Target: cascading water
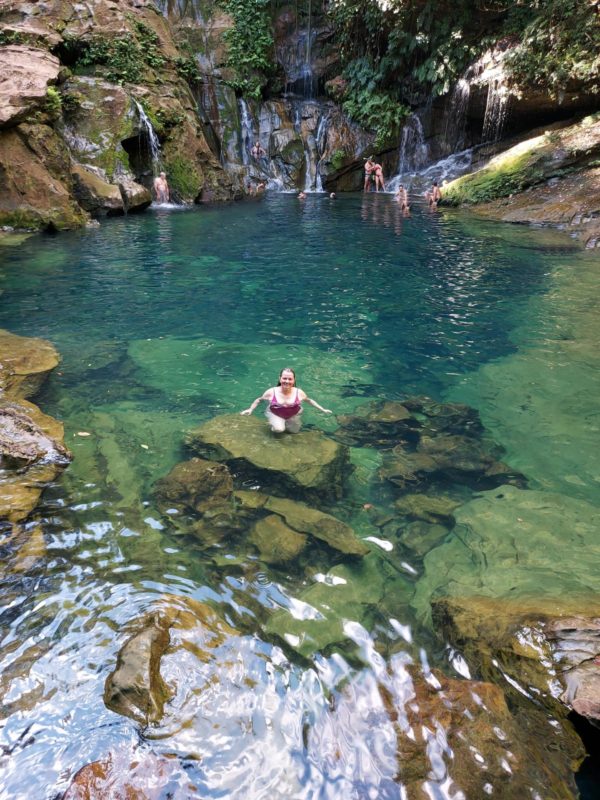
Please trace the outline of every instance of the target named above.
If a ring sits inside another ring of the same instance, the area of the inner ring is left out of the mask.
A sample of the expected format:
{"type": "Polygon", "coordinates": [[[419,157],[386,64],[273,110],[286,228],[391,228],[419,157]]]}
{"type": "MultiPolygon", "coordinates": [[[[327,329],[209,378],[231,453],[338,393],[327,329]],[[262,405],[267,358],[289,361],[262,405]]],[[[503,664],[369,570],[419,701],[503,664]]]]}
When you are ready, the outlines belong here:
{"type": "Polygon", "coordinates": [[[466,131],[467,113],[470,101],[471,85],[466,76],[458,80],[449,99],[446,115],[445,140],[447,145],[452,152],[463,150],[466,142],[466,131]]]}
{"type": "Polygon", "coordinates": [[[139,117],[141,126],[145,133],[151,158],[153,175],[157,175],[160,170],[161,154],[160,143],[151,122],[140,103],[136,99],[134,101],[139,117]]]}
{"type": "Polygon", "coordinates": [[[242,162],[245,167],[250,163],[250,151],[252,146],[253,136],[253,123],[247,103],[242,97],[239,101],[241,128],[240,132],[241,136],[241,152],[242,162]]]}
{"type": "Polygon", "coordinates": [[[397,173],[391,180],[387,181],[387,187],[389,191],[395,191],[400,183],[406,182],[407,176],[415,174],[427,164],[429,157],[429,149],[425,139],[423,127],[420,118],[415,113],[407,118],[402,130],[399,149],[397,173]]]}
{"type": "Polygon", "coordinates": [[[488,92],[483,126],[482,135],[482,143],[488,143],[497,142],[502,136],[508,115],[510,95],[507,87],[500,77],[489,81],[488,92]]]}

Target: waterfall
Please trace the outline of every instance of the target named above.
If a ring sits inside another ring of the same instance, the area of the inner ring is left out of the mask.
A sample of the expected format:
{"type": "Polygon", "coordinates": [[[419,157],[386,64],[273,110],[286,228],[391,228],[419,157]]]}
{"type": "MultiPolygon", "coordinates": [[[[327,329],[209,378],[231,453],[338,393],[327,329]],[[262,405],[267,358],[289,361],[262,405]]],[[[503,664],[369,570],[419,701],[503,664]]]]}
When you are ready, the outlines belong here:
{"type": "Polygon", "coordinates": [[[160,170],[161,154],[160,143],[151,122],[140,103],[134,99],[133,101],[137,109],[141,126],[145,132],[151,157],[153,175],[157,175],[160,170]]]}
{"type": "Polygon", "coordinates": [[[245,167],[250,163],[250,152],[253,142],[253,125],[252,120],[247,103],[242,97],[239,101],[241,125],[241,150],[242,162],[245,167]]]}
{"type": "Polygon", "coordinates": [[[427,162],[429,154],[428,146],[425,141],[424,133],[421,121],[416,114],[412,114],[408,118],[403,127],[400,143],[398,159],[398,166],[397,171],[400,178],[407,173],[413,173],[419,169],[427,162]]]}
{"type": "Polygon", "coordinates": [[[320,162],[326,148],[328,127],[330,117],[328,113],[324,113],[320,118],[317,131],[316,142],[318,161],[316,165],[316,181],[315,190],[318,192],[324,192],[320,170],[320,162]]]}
{"type": "Polygon", "coordinates": [[[449,101],[446,113],[445,141],[448,146],[453,152],[461,150],[465,147],[467,114],[470,100],[471,86],[469,81],[465,76],[456,83],[449,101]]]}
{"type": "Polygon", "coordinates": [[[508,114],[510,95],[506,86],[501,78],[496,78],[489,81],[485,113],[482,134],[482,143],[496,142],[501,138],[508,114]]]}

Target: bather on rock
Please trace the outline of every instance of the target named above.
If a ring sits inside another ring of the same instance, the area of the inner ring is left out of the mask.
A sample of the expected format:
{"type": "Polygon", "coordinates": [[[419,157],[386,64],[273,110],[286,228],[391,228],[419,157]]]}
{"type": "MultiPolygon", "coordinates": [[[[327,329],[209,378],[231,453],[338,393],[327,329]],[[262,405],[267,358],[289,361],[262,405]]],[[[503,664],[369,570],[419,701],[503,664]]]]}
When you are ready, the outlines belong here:
{"type": "Polygon", "coordinates": [[[268,389],[252,403],[250,407],[240,412],[243,415],[250,415],[262,400],[270,402],[265,412],[273,433],[281,433],[285,432],[298,433],[301,426],[302,403],[306,402],[326,414],[332,414],[331,410],[325,409],[312,399],[308,397],[304,391],[296,387],[296,379],[294,371],[286,367],[281,371],[277,386],[268,389]]]}

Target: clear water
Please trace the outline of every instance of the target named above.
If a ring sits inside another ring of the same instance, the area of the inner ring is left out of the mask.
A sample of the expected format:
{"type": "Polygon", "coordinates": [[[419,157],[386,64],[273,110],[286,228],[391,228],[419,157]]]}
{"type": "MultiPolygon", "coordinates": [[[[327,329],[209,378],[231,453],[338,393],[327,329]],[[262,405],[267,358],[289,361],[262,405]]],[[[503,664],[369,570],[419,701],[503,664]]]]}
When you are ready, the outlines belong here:
{"type": "MultiPolygon", "coordinates": [[[[268,633],[269,618],[279,609],[299,609],[306,587],[320,582],[331,565],[319,562],[310,573],[272,569],[232,546],[206,550],[164,520],[152,504],[152,484],[185,456],[184,433],[205,419],[244,408],[271,384],[282,366],[296,367],[299,385],[336,414],[347,413],[368,399],[399,399],[413,393],[472,402],[516,466],[536,485],[600,503],[591,421],[570,428],[568,447],[590,467],[565,484],[558,454],[551,469],[521,435],[510,437],[514,422],[495,387],[523,352],[550,353],[549,340],[589,341],[593,262],[558,234],[476,222],[458,213],[430,213],[417,207],[407,220],[388,196],[309,197],[304,203],[287,194],[223,208],[192,210],[155,209],[144,215],[106,221],[99,229],[33,238],[2,257],[0,325],[15,333],[50,339],[63,357],[37,402],[46,412],[63,420],[74,461],[57,485],[48,490],[36,519],[43,523],[47,556],[24,573],[5,575],[0,658],[1,712],[0,798],[55,798],[84,764],[119,754],[128,773],[131,762],[155,757],[169,774],[159,797],[401,797],[402,778],[378,685],[406,686],[405,664],[412,661],[426,677],[431,662],[457,677],[462,668],[415,618],[409,600],[423,563],[380,554],[363,570],[341,564],[356,602],[330,600],[331,627],[344,625],[344,637],[305,658],[296,658],[268,633]],[[164,601],[169,595],[211,603],[237,632],[200,660],[180,631],[163,661],[162,674],[177,690],[162,723],[140,732],[135,723],[104,708],[103,684],[128,633],[125,627],[164,601]],[[372,588],[387,568],[396,576],[381,593],[372,588]],[[359,620],[353,612],[369,608],[359,620]]],[[[364,503],[385,503],[385,492],[377,479],[378,453],[357,449],[348,494],[333,511],[364,536],[379,535],[364,512],[364,503]]],[[[583,349],[567,382],[580,381],[582,397],[590,397],[597,374],[591,348],[583,349]]],[[[455,797],[447,782],[452,766],[441,767],[429,748],[433,772],[427,788],[431,797],[455,797]]],[[[308,423],[331,432],[336,420],[308,411],[308,423]]]]}

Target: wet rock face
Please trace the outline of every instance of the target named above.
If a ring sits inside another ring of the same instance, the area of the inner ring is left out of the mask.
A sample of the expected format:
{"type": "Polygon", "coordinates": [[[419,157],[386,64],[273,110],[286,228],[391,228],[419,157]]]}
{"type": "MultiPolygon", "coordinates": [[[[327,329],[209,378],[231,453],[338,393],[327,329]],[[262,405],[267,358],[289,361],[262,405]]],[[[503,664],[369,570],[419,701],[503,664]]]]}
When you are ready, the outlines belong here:
{"type": "Polygon", "coordinates": [[[189,434],[187,442],[191,449],[199,454],[228,464],[238,475],[256,479],[269,492],[280,495],[297,494],[308,499],[324,500],[341,498],[345,476],[349,470],[348,452],[346,448],[317,431],[302,431],[298,434],[278,437],[271,432],[266,422],[255,417],[242,417],[238,415],[224,415],[210,420],[189,434]]]}

